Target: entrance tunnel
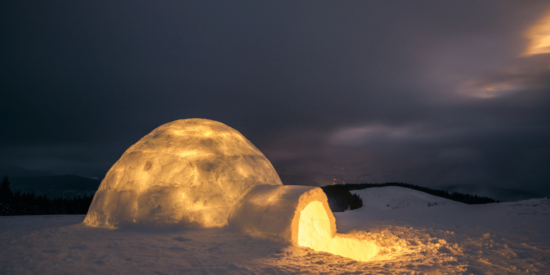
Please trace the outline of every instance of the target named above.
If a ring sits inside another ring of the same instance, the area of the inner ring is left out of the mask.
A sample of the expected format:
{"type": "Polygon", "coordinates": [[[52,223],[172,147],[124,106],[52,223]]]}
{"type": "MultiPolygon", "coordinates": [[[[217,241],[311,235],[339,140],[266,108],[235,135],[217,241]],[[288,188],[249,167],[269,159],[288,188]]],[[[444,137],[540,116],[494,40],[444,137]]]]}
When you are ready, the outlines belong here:
{"type": "Polygon", "coordinates": [[[236,227],[253,236],[267,238],[299,246],[311,248],[316,251],[326,252],[360,261],[367,261],[378,253],[378,247],[374,243],[364,240],[357,239],[350,235],[336,233],[336,225],[334,216],[328,205],[326,195],[319,187],[258,185],[250,190],[240,203],[235,206],[229,218],[230,225],[236,227]]]}

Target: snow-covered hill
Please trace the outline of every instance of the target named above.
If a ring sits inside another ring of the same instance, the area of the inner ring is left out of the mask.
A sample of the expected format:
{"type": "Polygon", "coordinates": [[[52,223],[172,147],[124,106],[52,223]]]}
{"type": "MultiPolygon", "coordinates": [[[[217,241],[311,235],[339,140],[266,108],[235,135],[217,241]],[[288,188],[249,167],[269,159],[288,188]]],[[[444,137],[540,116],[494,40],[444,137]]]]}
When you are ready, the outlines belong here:
{"type": "Polygon", "coordinates": [[[208,229],[147,231],[123,229],[90,228],[80,224],[85,216],[38,216],[0,217],[0,274],[176,274],[358,274],[410,274],[414,273],[447,274],[550,274],[550,199],[533,199],[524,201],[482,205],[466,205],[401,187],[382,187],[355,191],[363,198],[364,208],[335,214],[338,231],[375,242],[381,250],[372,262],[359,262],[325,253],[320,253],[304,248],[288,246],[279,243],[257,239],[226,229],[208,229]]]}
{"type": "Polygon", "coordinates": [[[364,207],[370,209],[374,208],[378,210],[391,210],[415,207],[424,207],[450,205],[464,205],[461,203],[435,196],[422,192],[407,188],[390,186],[388,187],[372,188],[356,191],[352,191],[352,193],[358,194],[363,200],[364,207]]]}
{"type": "Polygon", "coordinates": [[[513,202],[473,205],[464,204],[410,189],[398,187],[383,187],[381,188],[371,188],[351,192],[359,195],[363,200],[364,206],[357,210],[335,214],[337,218],[338,230],[344,232],[357,228],[365,228],[373,224],[387,223],[391,220],[394,225],[401,225],[433,228],[443,230],[450,230],[463,233],[474,234],[483,228],[490,230],[519,230],[518,233],[539,228],[543,225],[550,225],[550,200],[542,198],[513,202]]]}

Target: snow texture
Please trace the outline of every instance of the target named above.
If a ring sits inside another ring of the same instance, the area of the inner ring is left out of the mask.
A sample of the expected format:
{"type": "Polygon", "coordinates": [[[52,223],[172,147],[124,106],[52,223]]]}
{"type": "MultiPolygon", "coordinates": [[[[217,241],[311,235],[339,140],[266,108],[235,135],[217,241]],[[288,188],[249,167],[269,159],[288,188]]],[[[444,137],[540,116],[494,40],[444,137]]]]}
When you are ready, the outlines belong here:
{"type": "Polygon", "coordinates": [[[278,175],[269,161],[255,146],[236,130],[222,123],[205,119],[184,119],[165,124],[157,128],[130,147],[112,167],[107,174],[96,193],[85,221],[89,226],[123,227],[221,227],[226,225],[229,212],[234,204],[239,201],[250,188],[259,184],[282,185],[278,175]]]}
{"type": "Polygon", "coordinates": [[[376,243],[379,249],[378,255],[368,262],[360,262],[323,252],[316,252],[311,249],[249,236],[239,231],[228,228],[187,229],[147,229],[124,228],[116,230],[90,227],[81,223],[85,216],[26,216],[0,217],[0,274],[371,274],[550,274],[550,199],[540,199],[481,205],[466,205],[401,187],[382,187],[355,191],[363,198],[364,206],[359,209],[335,214],[338,233],[346,233],[376,243]]]}
{"type": "Polygon", "coordinates": [[[280,242],[298,245],[298,240],[299,224],[302,210],[312,202],[317,202],[321,203],[329,220],[327,228],[331,237],[336,234],[336,226],[333,214],[328,204],[326,196],[321,188],[304,186],[282,186],[258,185],[249,191],[245,197],[237,204],[230,216],[230,226],[234,228],[240,229],[249,234],[256,237],[268,238],[280,242]]]}

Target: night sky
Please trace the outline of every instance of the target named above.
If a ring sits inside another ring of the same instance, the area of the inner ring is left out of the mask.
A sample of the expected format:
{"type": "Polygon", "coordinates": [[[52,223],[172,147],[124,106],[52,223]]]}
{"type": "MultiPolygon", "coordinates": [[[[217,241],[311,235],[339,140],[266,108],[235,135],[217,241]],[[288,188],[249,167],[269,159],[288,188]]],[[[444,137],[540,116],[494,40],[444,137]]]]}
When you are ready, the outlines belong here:
{"type": "Polygon", "coordinates": [[[285,184],[320,185],[347,182],[405,182],[429,187],[478,186],[513,189],[550,196],[550,1],[406,1],[85,1],[2,1],[0,8],[1,35],[0,162],[29,169],[101,178],[129,146],[160,125],[177,119],[206,118],[222,122],[238,130],[262,151],[275,167],[285,184]]]}

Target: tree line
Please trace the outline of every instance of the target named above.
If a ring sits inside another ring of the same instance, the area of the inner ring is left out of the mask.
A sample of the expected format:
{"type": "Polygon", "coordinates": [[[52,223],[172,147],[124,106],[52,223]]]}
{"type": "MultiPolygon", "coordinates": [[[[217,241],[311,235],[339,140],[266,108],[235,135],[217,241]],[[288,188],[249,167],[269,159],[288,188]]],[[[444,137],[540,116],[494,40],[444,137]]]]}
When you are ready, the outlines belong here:
{"type": "Polygon", "coordinates": [[[327,197],[329,206],[332,212],[343,212],[347,210],[352,210],[360,208],[364,205],[361,197],[357,194],[353,194],[347,189],[341,187],[345,185],[330,185],[328,186],[321,187],[327,197]]]}
{"type": "Polygon", "coordinates": [[[350,184],[342,185],[348,190],[360,190],[368,188],[378,187],[393,186],[403,187],[415,190],[424,192],[428,194],[468,204],[478,204],[497,203],[502,202],[492,198],[484,196],[473,195],[464,193],[456,192],[448,192],[447,190],[443,190],[433,189],[412,184],[395,182],[388,183],[368,183],[350,184]]]}
{"type": "Polygon", "coordinates": [[[46,215],[69,214],[87,214],[88,209],[93,199],[93,196],[75,197],[71,199],[61,198],[49,199],[46,195],[38,196],[31,192],[30,193],[12,192],[8,178],[6,176],[0,185],[0,216],[25,215],[46,215]]]}
{"type": "Polygon", "coordinates": [[[338,184],[321,187],[327,196],[330,208],[334,212],[342,212],[349,209],[350,210],[356,209],[361,207],[363,203],[362,199],[356,194],[351,194],[350,191],[378,187],[394,186],[403,187],[427,193],[428,194],[467,204],[476,204],[499,203],[501,201],[490,198],[490,197],[474,195],[457,192],[449,192],[446,190],[439,190],[406,183],[391,182],[389,183],[369,183],[347,184],[338,184]]]}

